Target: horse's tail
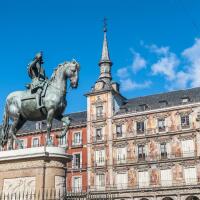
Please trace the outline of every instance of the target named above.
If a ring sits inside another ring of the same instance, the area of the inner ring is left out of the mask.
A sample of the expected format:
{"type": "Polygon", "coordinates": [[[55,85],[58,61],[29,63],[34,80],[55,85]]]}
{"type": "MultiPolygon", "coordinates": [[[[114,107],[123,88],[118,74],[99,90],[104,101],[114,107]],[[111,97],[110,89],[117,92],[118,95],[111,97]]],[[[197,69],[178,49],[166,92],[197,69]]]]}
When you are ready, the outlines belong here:
{"type": "Polygon", "coordinates": [[[8,140],[9,124],[9,117],[8,113],[7,104],[4,111],[3,120],[2,128],[0,134],[0,142],[3,147],[7,142],[8,140]]]}

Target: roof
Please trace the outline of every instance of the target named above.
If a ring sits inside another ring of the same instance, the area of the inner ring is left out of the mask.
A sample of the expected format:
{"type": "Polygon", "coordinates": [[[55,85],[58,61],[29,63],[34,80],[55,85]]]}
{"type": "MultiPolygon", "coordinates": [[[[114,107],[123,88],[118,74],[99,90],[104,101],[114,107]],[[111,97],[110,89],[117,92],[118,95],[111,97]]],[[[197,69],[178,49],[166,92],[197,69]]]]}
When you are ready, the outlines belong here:
{"type": "MultiPolygon", "coordinates": [[[[82,125],[86,125],[87,117],[87,112],[85,111],[81,111],[83,112],[76,112],[65,115],[66,116],[68,116],[70,118],[71,122],[70,126],[72,127],[82,125]]],[[[32,132],[36,131],[36,123],[38,122],[27,121],[24,125],[18,132],[18,134],[32,132]]],[[[63,127],[63,123],[55,119],[54,118],[52,125],[52,129],[62,128],[63,127]]],[[[46,130],[46,120],[45,120],[41,122],[42,124],[42,128],[39,130],[46,130]]]]}
{"type": "Polygon", "coordinates": [[[123,113],[140,111],[145,110],[159,109],[159,108],[176,106],[184,104],[194,103],[196,102],[200,102],[200,87],[196,87],[191,89],[181,90],[157,94],[129,99],[122,105],[118,113],[116,114],[121,114],[123,113]],[[183,102],[183,99],[188,99],[188,102],[183,102]]]}

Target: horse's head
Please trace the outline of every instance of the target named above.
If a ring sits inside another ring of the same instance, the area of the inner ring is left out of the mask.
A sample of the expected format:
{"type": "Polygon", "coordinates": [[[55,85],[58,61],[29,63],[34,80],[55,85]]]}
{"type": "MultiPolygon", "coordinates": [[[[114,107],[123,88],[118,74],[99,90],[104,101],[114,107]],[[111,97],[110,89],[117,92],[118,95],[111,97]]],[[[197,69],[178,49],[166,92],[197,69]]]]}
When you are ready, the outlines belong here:
{"type": "Polygon", "coordinates": [[[70,86],[73,88],[77,88],[78,84],[79,77],[78,73],[79,74],[80,65],[79,64],[76,60],[73,59],[71,62],[65,62],[64,64],[66,67],[66,75],[68,79],[69,77],[70,81],[70,86]]]}

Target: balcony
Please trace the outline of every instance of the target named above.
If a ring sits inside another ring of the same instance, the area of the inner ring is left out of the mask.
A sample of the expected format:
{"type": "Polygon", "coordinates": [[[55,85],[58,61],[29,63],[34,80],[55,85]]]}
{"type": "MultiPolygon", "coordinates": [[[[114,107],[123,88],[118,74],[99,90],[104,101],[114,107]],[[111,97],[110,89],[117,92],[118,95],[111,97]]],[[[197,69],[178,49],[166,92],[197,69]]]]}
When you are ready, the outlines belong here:
{"type": "Polygon", "coordinates": [[[184,180],[177,182],[176,182],[172,180],[161,180],[156,184],[146,181],[148,182],[137,182],[133,185],[130,184],[132,183],[121,183],[113,185],[108,185],[100,187],[96,185],[88,187],[88,191],[98,191],[102,190],[106,191],[113,190],[111,191],[118,190],[132,190],[137,192],[142,190],[144,193],[144,191],[148,191],[153,189],[155,191],[165,190],[174,189],[174,187],[179,188],[185,188],[194,189],[195,187],[199,188],[199,184],[200,182],[198,182],[197,178],[192,178],[184,180]]]}
{"type": "Polygon", "coordinates": [[[103,143],[107,140],[103,137],[105,136],[93,136],[92,139],[92,143],[103,143]]]}
{"type": "Polygon", "coordinates": [[[76,163],[71,162],[67,163],[67,168],[68,170],[79,171],[86,170],[87,168],[87,163],[81,163],[83,162],[79,163],[76,163]]]}
{"type": "Polygon", "coordinates": [[[138,156],[134,158],[126,157],[125,159],[121,159],[113,158],[113,164],[116,165],[123,165],[121,164],[127,165],[135,163],[140,163],[157,162],[168,162],[170,160],[176,159],[181,160],[190,158],[196,158],[196,152],[194,151],[189,151],[187,152],[183,152],[178,156],[173,155],[175,154],[169,154],[166,152],[155,155],[148,155],[148,156],[144,154],[143,155],[138,157],[138,156]]]}
{"type": "Polygon", "coordinates": [[[106,113],[100,113],[102,114],[95,115],[91,115],[91,121],[102,121],[106,119],[106,113]]]}

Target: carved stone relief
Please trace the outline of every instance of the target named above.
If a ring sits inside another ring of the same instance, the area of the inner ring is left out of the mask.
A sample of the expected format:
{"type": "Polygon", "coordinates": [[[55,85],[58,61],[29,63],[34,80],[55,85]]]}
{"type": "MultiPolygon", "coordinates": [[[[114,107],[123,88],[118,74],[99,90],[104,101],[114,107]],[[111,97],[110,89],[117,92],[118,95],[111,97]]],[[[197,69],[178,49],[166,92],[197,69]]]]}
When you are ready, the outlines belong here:
{"type": "Polygon", "coordinates": [[[62,176],[55,176],[55,190],[60,193],[60,195],[64,194],[65,186],[66,178],[62,176]]]}
{"type": "Polygon", "coordinates": [[[3,193],[6,194],[21,194],[25,193],[32,194],[30,193],[34,194],[35,192],[35,187],[36,181],[35,177],[18,177],[20,178],[4,179],[3,188],[3,193]]]}

